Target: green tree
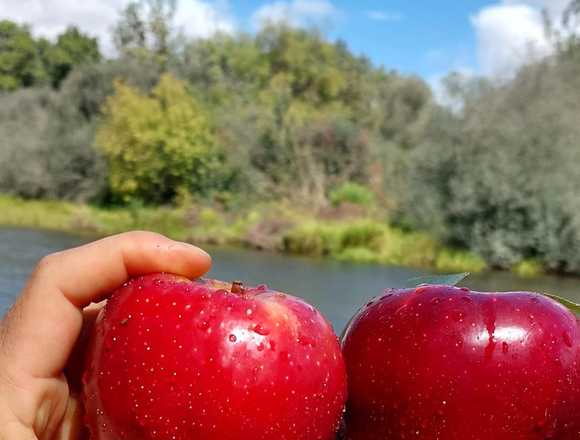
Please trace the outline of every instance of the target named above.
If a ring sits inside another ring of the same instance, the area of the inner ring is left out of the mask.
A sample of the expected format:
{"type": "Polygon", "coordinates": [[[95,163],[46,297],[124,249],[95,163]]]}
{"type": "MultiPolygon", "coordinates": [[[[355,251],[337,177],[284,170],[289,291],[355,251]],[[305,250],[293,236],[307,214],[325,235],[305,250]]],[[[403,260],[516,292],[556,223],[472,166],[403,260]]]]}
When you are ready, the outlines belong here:
{"type": "Polygon", "coordinates": [[[580,274],[580,202],[576,191],[580,183],[580,170],[577,166],[580,156],[577,140],[580,136],[577,120],[580,114],[580,59],[567,52],[558,52],[552,57],[524,67],[509,81],[497,84],[486,81],[462,81],[458,77],[449,82],[455,96],[461,99],[455,113],[440,108],[432,120],[428,139],[412,154],[408,168],[409,196],[406,213],[418,226],[432,229],[449,242],[468,247],[482,255],[491,264],[500,267],[509,267],[526,258],[534,258],[550,269],[580,274]]]}
{"type": "Polygon", "coordinates": [[[223,170],[222,159],[207,117],[202,108],[187,91],[184,83],[165,73],[149,97],[118,81],[115,86],[115,94],[107,100],[102,123],[97,132],[97,145],[106,157],[110,172],[109,180],[111,192],[116,199],[126,203],[135,199],[155,203],[171,201],[178,192],[185,190],[200,194],[207,194],[211,189],[218,188],[223,170]]]}
{"type": "Polygon", "coordinates": [[[0,91],[8,91],[17,89],[23,87],[28,87],[45,81],[47,76],[40,57],[37,43],[32,36],[28,27],[3,19],[0,23],[0,91]]]}
{"type": "MultiPolygon", "coordinates": [[[[190,82],[216,115],[215,119],[229,155],[235,157],[248,177],[244,181],[256,183],[265,193],[289,195],[324,203],[329,189],[350,179],[367,184],[381,173],[373,161],[387,165],[395,148],[407,149],[422,142],[432,109],[431,91],[423,81],[375,68],[366,58],[354,56],[343,42],[330,43],[317,31],[296,29],[286,26],[268,26],[256,35],[220,35],[188,44],[178,62],[171,66],[178,75],[190,82]]],[[[387,187],[373,184],[373,189],[387,187]]]]}
{"type": "Polygon", "coordinates": [[[44,61],[47,65],[47,69],[50,75],[51,80],[53,87],[58,87],[62,82],[76,66],[99,62],[101,57],[97,38],[92,38],[82,33],[78,28],[71,26],[64,32],[57,37],[57,42],[53,45],[49,45],[44,51],[44,61]]]}

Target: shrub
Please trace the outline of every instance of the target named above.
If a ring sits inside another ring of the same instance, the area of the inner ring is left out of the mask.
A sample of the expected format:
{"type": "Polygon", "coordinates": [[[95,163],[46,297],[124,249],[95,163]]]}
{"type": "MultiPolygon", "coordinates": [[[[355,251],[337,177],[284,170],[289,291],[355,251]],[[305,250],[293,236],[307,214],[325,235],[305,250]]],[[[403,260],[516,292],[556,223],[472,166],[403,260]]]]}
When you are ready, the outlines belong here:
{"type": "Polygon", "coordinates": [[[80,116],[60,95],[45,89],[30,89],[16,92],[0,97],[0,191],[28,198],[56,198],[82,201],[94,198],[103,188],[106,170],[100,156],[93,148],[94,125],[80,116]]]}
{"type": "Polygon", "coordinates": [[[414,219],[414,225],[432,230],[445,242],[467,248],[480,255],[492,266],[508,269],[524,260],[532,259],[549,269],[580,274],[580,201],[577,192],[580,182],[580,150],[576,142],[580,135],[577,120],[580,109],[577,91],[580,86],[580,64],[570,65],[545,62],[523,69],[516,78],[501,87],[486,87],[484,93],[478,88],[464,99],[462,112],[457,115],[440,113],[431,130],[431,140],[414,151],[410,160],[407,198],[404,211],[407,218],[414,219]]]}
{"type": "Polygon", "coordinates": [[[364,206],[369,206],[375,203],[375,196],[373,192],[365,186],[353,182],[349,182],[341,185],[330,192],[329,197],[332,204],[336,207],[342,204],[347,203],[364,206]]]}
{"type": "Polygon", "coordinates": [[[169,75],[164,75],[149,97],[120,82],[115,84],[115,95],[108,99],[104,111],[104,118],[97,132],[97,145],[106,157],[110,170],[109,181],[110,189],[115,199],[125,203],[135,199],[156,203],[170,201],[184,189],[196,194],[206,194],[212,189],[221,187],[220,174],[223,170],[221,157],[207,117],[202,108],[186,90],[185,84],[169,75]]]}
{"type": "Polygon", "coordinates": [[[372,221],[360,221],[345,225],[341,228],[340,235],[340,248],[357,248],[364,247],[372,249],[376,249],[380,245],[380,241],[385,232],[385,226],[372,221]]]}

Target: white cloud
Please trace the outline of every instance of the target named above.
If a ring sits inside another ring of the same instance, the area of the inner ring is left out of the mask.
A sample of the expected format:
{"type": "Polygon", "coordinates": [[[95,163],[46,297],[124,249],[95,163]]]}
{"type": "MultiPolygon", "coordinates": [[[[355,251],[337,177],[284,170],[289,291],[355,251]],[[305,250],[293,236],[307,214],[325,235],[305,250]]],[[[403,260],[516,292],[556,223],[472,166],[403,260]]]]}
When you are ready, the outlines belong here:
{"type": "Polygon", "coordinates": [[[279,1],[267,4],[259,8],[252,16],[252,22],[255,28],[260,28],[267,24],[284,23],[294,26],[308,27],[311,26],[325,26],[332,22],[338,16],[338,11],[332,3],[328,0],[293,0],[291,1],[279,1]]]}
{"type": "Polygon", "coordinates": [[[478,45],[478,60],[483,74],[490,75],[508,75],[512,73],[532,56],[543,56],[550,52],[550,45],[545,34],[541,11],[528,5],[518,4],[506,4],[485,8],[472,18],[472,23],[476,30],[478,45]]]}
{"type": "Polygon", "coordinates": [[[399,21],[403,19],[403,15],[399,13],[379,10],[370,10],[365,13],[368,18],[372,20],[379,21],[391,22],[395,21],[399,21]]]}
{"type": "MultiPolygon", "coordinates": [[[[76,25],[85,32],[98,37],[105,52],[109,54],[112,50],[112,43],[110,39],[110,30],[117,20],[121,10],[128,4],[128,0],[0,0],[0,19],[8,19],[30,24],[35,34],[53,38],[63,31],[67,26],[72,24],[76,25]]],[[[201,0],[179,0],[175,21],[185,34],[192,37],[206,37],[218,31],[230,32],[235,29],[235,23],[228,13],[226,2],[213,2],[201,0]]]]}
{"type": "Polygon", "coordinates": [[[176,23],[184,32],[187,36],[206,38],[218,32],[232,33],[236,28],[236,24],[229,12],[227,2],[213,2],[197,0],[181,0],[176,15],[176,23]]]}
{"type": "Polygon", "coordinates": [[[540,10],[545,9],[553,16],[558,16],[562,14],[562,13],[570,3],[570,0],[504,0],[502,3],[506,5],[523,5],[535,8],[540,10]]]}
{"type": "Polygon", "coordinates": [[[553,50],[551,43],[546,36],[542,12],[546,10],[556,26],[561,22],[562,15],[570,0],[502,0],[495,4],[484,8],[471,18],[477,37],[479,66],[482,74],[508,76],[512,74],[524,63],[532,59],[545,56],[553,50]]]}

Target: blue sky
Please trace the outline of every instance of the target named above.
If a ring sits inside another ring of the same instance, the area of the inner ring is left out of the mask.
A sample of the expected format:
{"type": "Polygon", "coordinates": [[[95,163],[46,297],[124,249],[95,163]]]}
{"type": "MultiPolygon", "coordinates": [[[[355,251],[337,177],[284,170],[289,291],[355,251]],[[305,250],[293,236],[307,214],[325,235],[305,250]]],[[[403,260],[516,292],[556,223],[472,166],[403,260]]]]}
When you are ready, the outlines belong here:
{"type": "MultiPolygon", "coordinates": [[[[329,36],[345,40],[350,48],[358,53],[367,55],[377,64],[426,77],[431,77],[451,68],[469,68],[475,70],[477,65],[477,45],[475,31],[470,19],[484,8],[498,2],[487,0],[438,0],[434,1],[422,0],[392,0],[388,1],[370,0],[355,1],[339,0],[332,2],[338,12],[330,23],[324,23],[323,27],[329,36]]],[[[251,0],[230,3],[233,15],[240,18],[245,28],[251,29],[251,16],[268,2],[251,0]]]]}
{"type": "MultiPolygon", "coordinates": [[[[569,0],[230,0],[178,0],[179,4],[175,20],[177,25],[191,38],[206,38],[217,31],[233,33],[240,30],[255,32],[265,21],[285,21],[297,26],[319,26],[331,39],[343,39],[354,52],[367,55],[375,64],[406,73],[420,75],[435,86],[440,78],[450,71],[458,70],[467,74],[508,75],[529,58],[532,47],[534,56],[543,56],[551,50],[543,31],[541,12],[545,7],[554,18],[560,16],[569,0]]],[[[0,19],[6,18],[31,24],[36,34],[54,38],[68,25],[75,24],[85,31],[98,37],[105,53],[113,54],[113,46],[110,40],[110,30],[119,16],[119,12],[131,0],[0,0],[0,19]]]]}

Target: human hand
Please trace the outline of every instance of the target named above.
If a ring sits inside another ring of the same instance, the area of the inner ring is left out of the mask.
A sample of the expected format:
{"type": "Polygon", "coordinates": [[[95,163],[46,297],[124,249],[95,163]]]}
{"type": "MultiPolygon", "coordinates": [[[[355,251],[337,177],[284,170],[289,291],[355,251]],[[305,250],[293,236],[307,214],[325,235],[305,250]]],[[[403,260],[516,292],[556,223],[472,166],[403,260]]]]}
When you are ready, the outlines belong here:
{"type": "Polygon", "coordinates": [[[197,277],[208,271],[212,261],[204,251],[191,245],[174,241],[157,234],[146,232],[130,232],[101,240],[76,248],[47,256],[40,261],[14,305],[0,323],[0,440],[78,440],[82,430],[82,407],[79,399],[84,337],[102,304],[92,304],[105,300],[107,296],[131,277],[154,272],[167,272],[191,278],[197,277]]]}

